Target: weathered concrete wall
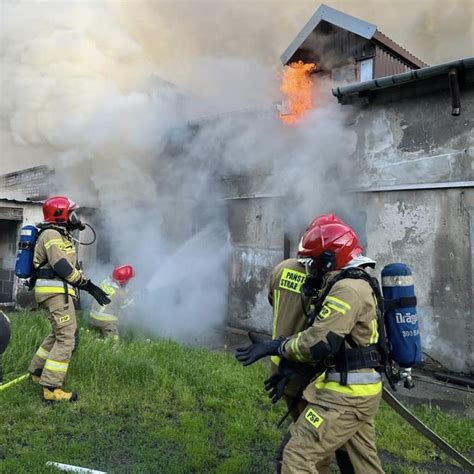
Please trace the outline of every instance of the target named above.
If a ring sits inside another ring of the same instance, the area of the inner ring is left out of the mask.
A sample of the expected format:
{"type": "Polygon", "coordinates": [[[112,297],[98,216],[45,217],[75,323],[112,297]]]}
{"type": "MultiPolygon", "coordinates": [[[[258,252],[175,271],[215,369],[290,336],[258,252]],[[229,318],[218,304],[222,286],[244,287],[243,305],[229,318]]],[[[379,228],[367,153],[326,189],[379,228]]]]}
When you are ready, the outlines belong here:
{"type": "Polygon", "coordinates": [[[357,153],[357,187],[366,187],[408,184],[474,181],[474,84],[461,95],[462,115],[458,117],[451,116],[450,99],[449,92],[444,91],[396,100],[392,95],[387,103],[381,95],[372,103],[356,109],[352,125],[358,134],[357,153]]]}
{"type": "Polygon", "coordinates": [[[418,310],[424,350],[451,369],[459,371],[472,371],[474,367],[474,329],[472,323],[472,290],[473,282],[472,251],[474,247],[473,236],[470,231],[473,225],[474,189],[463,189],[401,191],[359,194],[358,200],[359,206],[367,211],[367,233],[368,239],[367,254],[377,260],[379,272],[388,263],[401,261],[409,265],[414,274],[418,301],[418,310]]]}
{"type": "MultiPolygon", "coordinates": [[[[357,229],[368,255],[378,260],[379,271],[389,262],[403,261],[411,267],[415,275],[424,348],[430,354],[452,370],[472,372],[474,367],[473,353],[474,333],[473,320],[474,188],[465,186],[474,180],[474,90],[470,84],[461,94],[463,111],[460,117],[451,116],[449,92],[439,91],[397,99],[396,92],[378,95],[375,101],[367,105],[356,105],[350,126],[358,135],[356,154],[347,161],[356,168],[348,187],[357,192],[349,196],[350,208],[341,213],[339,209],[333,209],[357,229]]],[[[229,227],[232,245],[232,256],[229,295],[230,325],[248,329],[270,330],[272,315],[266,299],[266,288],[271,267],[283,258],[285,224],[277,207],[282,198],[265,195],[265,182],[253,176],[228,178],[229,227]]],[[[294,255],[301,230],[292,229],[290,236],[290,255],[294,255]]]]}
{"type": "Polygon", "coordinates": [[[473,349],[474,329],[472,324],[473,310],[473,213],[474,187],[468,187],[474,180],[474,88],[469,84],[462,94],[462,116],[456,117],[450,116],[450,99],[448,91],[409,97],[397,101],[394,91],[387,95],[377,95],[376,100],[368,105],[356,108],[352,126],[359,135],[355,163],[359,172],[355,174],[354,188],[379,188],[378,192],[359,193],[357,209],[367,214],[367,253],[378,260],[380,269],[388,262],[402,261],[410,265],[415,275],[424,348],[428,353],[453,370],[472,372],[474,368],[473,349]]]}
{"type": "Polygon", "coordinates": [[[273,197],[252,197],[242,198],[236,197],[227,199],[228,207],[228,216],[231,250],[229,293],[229,323],[233,326],[245,329],[253,329],[266,332],[271,332],[272,318],[272,311],[267,299],[267,291],[270,272],[274,265],[283,259],[283,246],[284,234],[281,214],[278,210],[280,204],[278,199],[273,197]]]}

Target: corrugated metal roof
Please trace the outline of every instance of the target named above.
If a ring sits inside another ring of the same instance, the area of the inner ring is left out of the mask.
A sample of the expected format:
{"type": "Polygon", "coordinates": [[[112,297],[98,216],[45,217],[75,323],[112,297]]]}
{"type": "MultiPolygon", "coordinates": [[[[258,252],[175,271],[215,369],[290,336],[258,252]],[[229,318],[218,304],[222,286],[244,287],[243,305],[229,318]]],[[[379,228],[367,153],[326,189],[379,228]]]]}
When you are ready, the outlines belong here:
{"type": "Polygon", "coordinates": [[[406,60],[407,60],[417,67],[421,68],[429,66],[429,65],[418,58],[405,49],[390,38],[378,30],[376,30],[372,38],[372,39],[386,47],[394,52],[399,56],[406,60]]]}
{"type": "Polygon", "coordinates": [[[36,201],[32,200],[25,196],[25,194],[19,192],[0,190],[0,202],[2,201],[11,202],[19,204],[40,204],[41,206],[42,202],[40,201],[36,201]]]}
{"type": "Polygon", "coordinates": [[[334,9],[324,4],[322,4],[299,33],[281,56],[282,63],[286,65],[306,40],[322,21],[326,22],[362,37],[380,44],[408,62],[419,68],[428,66],[427,64],[417,58],[377,29],[377,26],[347,14],[334,9]]]}

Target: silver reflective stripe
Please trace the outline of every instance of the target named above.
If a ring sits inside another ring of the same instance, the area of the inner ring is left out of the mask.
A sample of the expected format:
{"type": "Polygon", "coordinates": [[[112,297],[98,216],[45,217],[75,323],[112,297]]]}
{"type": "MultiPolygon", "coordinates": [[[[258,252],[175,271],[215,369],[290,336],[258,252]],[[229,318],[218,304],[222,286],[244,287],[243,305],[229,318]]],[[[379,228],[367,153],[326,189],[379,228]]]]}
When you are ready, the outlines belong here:
{"type": "Polygon", "coordinates": [[[413,275],[406,275],[404,276],[387,276],[382,278],[382,286],[389,287],[410,286],[414,285],[413,275]]]}
{"type": "MultiPolygon", "coordinates": [[[[360,384],[370,384],[377,383],[381,381],[381,375],[377,372],[349,372],[347,378],[347,385],[360,384]]],[[[340,382],[341,378],[341,374],[337,372],[330,372],[326,374],[325,381],[329,381],[340,382]]]]}
{"type": "MultiPolygon", "coordinates": [[[[45,279],[38,279],[35,284],[35,286],[42,287],[57,287],[64,288],[64,284],[63,281],[59,280],[45,279]]],[[[74,287],[68,283],[66,283],[69,290],[70,289],[74,289],[74,287]]]]}
{"type": "Polygon", "coordinates": [[[59,287],[63,288],[64,286],[63,282],[59,280],[43,279],[38,279],[35,285],[39,287],[59,287]]]}

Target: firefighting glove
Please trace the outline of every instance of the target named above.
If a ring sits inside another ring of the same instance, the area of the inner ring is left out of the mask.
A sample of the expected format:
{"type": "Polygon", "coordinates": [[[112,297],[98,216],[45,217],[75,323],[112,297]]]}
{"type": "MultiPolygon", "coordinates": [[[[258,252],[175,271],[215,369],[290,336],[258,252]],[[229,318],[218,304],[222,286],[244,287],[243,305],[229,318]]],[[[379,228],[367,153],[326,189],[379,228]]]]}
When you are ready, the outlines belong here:
{"type": "Polygon", "coordinates": [[[94,284],[90,280],[86,280],[78,286],[78,288],[87,292],[102,306],[109,304],[111,301],[105,292],[101,288],[94,284]]]}
{"type": "Polygon", "coordinates": [[[237,348],[235,354],[238,361],[242,363],[245,366],[251,365],[258,360],[264,357],[274,355],[281,355],[284,343],[287,338],[281,338],[274,340],[262,341],[256,338],[254,333],[249,333],[249,337],[253,343],[248,346],[237,348]]]}
{"type": "Polygon", "coordinates": [[[314,365],[295,362],[282,358],[280,361],[277,372],[264,381],[264,386],[272,403],[276,403],[283,396],[285,388],[289,381],[297,379],[300,379],[302,385],[306,386],[310,379],[321,372],[319,367],[314,365]]]}
{"type": "Polygon", "coordinates": [[[266,380],[264,382],[264,387],[267,392],[267,394],[273,404],[282,398],[285,388],[289,381],[289,380],[286,376],[279,372],[277,372],[266,380]]]}

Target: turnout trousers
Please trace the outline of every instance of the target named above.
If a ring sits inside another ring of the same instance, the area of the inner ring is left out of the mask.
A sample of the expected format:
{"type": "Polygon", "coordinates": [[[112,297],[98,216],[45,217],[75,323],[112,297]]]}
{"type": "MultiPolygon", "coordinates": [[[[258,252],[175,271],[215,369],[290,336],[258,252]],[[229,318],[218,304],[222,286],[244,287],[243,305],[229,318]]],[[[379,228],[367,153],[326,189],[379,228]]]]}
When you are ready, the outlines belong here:
{"type": "MultiPolygon", "coordinates": [[[[339,469],[342,474],[350,473],[354,472],[348,453],[348,446],[343,446],[334,453],[330,453],[325,457],[321,459],[317,462],[317,472],[324,473],[330,473],[330,466],[334,458],[334,454],[336,454],[337,462],[339,469]]],[[[293,423],[296,423],[299,417],[308,405],[307,401],[300,397],[284,394],[283,398],[290,412],[290,416],[293,423]]],[[[276,456],[276,470],[277,474],[282,473],[283,453],[284,449],[291,437],[291,431],[287,432],[278,448],[276,456]]]]}
{"type": "Polygon", "coordinates": [[[296,422],[291,425],[287,444],[284,446],[282,470],[282,474],[329,473],[328,457],[332,456],[336,450],[343,446],[347,449],[355,474],[380,474],[384,472],[377,454],[375,446],[375,431],[373,418],[363,417],[352,411],[337,410],[316,404],[309,403],[296,422]]]}
{"type": "Polygon", "coordinates": [[[118,339],[119,337],[118,319],[112,320],[101,320],[96,318],[93,314],[96,314],[91,312],[90,317],[90,321],[92,325],[100,331],[102,336],[107,337],[111,337],[114,339],[118,339]]]}
{"type": "Polygon", "coordinates": [[[51,325],[51,332],[44,340],[32,359],[28,372],[39,374],[41,371],[40,385],[56,388],[62,387],[64,379],[66,375],[71,355],[75,347],[75,335],[77,327],[74,304],[73,298],[68,294],[66,302],[64,293],[52,296],[41,302],[41,306],[48,311],[48,319],[51,325]]]}

